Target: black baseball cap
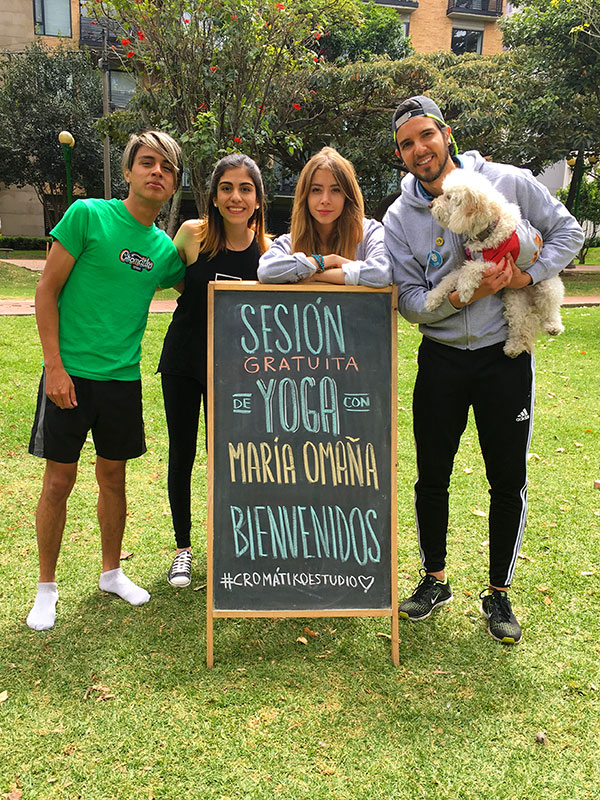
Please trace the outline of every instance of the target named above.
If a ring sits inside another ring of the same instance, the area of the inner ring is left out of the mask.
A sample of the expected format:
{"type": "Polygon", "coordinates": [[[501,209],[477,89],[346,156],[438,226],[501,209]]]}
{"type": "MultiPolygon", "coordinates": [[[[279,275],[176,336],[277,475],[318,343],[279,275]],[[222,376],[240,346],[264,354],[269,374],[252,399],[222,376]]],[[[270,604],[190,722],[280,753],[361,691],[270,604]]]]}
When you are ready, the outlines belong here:
{"type": "MultiPolygon", "coordinates": [[[[396,134],[400,127],[414,117],[421,116],[425,116],[432,119],[442,128],[448,127],[437,104],[431,98],[424,96],[414,96],[402,102],[397,108],[393,116],[392,123],[394,142],[396,144],[396,134]]],[[[458,147],[451,133],[450,138],[455,155],[458,153],[458,147]]]]}

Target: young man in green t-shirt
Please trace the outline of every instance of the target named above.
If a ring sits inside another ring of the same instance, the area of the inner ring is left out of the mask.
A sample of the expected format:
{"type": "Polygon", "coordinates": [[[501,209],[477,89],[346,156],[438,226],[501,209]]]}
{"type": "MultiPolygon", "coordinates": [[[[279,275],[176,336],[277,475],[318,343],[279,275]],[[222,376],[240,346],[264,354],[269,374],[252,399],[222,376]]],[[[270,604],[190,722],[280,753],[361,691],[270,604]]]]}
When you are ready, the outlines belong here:
{"type": "Polygon", "coordinates": [[[97,454],[96,475],[99,488],[98,511],[102,548],[101,590],[115,593],[135,606],[148,602],[150,594],[127,578],[120,568],[120,555],[126,515],[125,478],[127,461],[146,452],[142,414],[140,370],[141,341],[146,325],[150,302],[157,287],[170,287],[182,281],[185,267],[172,240],[153,224],[163,204],[171,198],[180,183],[182,167],[180,148],[170,136],[155,130],[131,136],[123,155],[123,172],[130,189],[126,200],[77,200],[51,232],[54,239],[36,294],[36,318],[45,361],[29,451],[47,461],[36,517],[40,575],[35,603],[26,620],[35,631],[54,627],[58,594],[54,575],[66,519],[67,500],[75,482],[80,451],[91,429],[97,454]]]}

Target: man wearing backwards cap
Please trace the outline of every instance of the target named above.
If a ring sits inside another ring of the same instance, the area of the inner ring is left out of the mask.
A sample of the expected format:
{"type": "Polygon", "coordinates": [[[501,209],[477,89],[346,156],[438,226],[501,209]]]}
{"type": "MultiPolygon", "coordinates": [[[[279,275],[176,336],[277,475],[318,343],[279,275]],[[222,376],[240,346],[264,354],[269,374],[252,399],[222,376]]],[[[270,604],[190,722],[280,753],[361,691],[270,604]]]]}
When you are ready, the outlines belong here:
{"type": "Polygon", "coordinates": [[[461,155],[438,106],[429,97],[417,96],[404,101],[392,116],[395,151],[410,173],[402,180],[402,194],[390,207],[384,219],[385,241],[399,293],[399,311],[410,323],[418,323],[423,338],[419,351],[413,406],[418,475],[415,490],[416,523],[423,569],[422,578],[412,596],[400,604],[400,617],[415,621],[428,617],[435,608],[453,599],[445,570],[448,511],[448,489],[454,458],[472,405],[490,488],[489,534],[489,588],[480,594],[490,635],[509,645],[521,640],[521,628],[512,611],[507,592],[511,583],[525,525],[527,484],[526,463],[533,418],[533,356],[525,351],[513,360],[502,352],[507,333],[500,291],[507,287],[518,289],[558,274],[573,258],[583,244],[583,232],[573,217],[528,171],[508,165],[489,163],[475,150],[461,155]],[[454,290],[435,311],[425,311],[425,295],[465,259],[462,237],[440,227],[431,215],[430,202],[441,193],[444,178],[457,167],[482,173],[510,201],[520,206],[522,216],[543,234],[543,246],[537,260],[524,271],[517,269],[510,255],[485,271],[478,289],[467,303],[462,303],[454,290]]]}

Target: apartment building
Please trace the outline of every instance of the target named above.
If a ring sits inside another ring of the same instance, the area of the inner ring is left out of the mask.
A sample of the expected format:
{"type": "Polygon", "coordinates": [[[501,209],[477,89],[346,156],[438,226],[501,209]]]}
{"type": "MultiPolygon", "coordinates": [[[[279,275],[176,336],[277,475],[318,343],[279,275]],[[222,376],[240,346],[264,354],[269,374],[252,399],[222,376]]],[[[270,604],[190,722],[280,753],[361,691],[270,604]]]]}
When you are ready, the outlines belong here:
{"type": "Polygon", "coordinates": [[[490,55],[500,52],[502,48],[502,37],[497,23],[506,11],[504,0],[375,0],[378,4],[396,9],[405,27],[405,33],[411,37],[412,44],[417,52],[429,52],[441,50],[451,50],[459,55],[468,52],[490,55]]]}
{"type": "MultiPolygon", "coordinates": [[[[451,50],[459,54],[467,52],[490,54],[499,52],[502,46],[501,35],[497,23],[511,5],[503,0],[375,0],[380,4],[396,9],[417,52],[429,52],[439,50],[451,50]]],[[[0,11],[0,51],[20,52],[38,38],[51,47],[61,39],[72,42],[74,47],[85,46],[101,51],[103,43],[103,28],[86,16],[84,3],[79,0],[2,0],[0,11]]],[[[3,234],[43,235],[46,229],[42,206],[33,189],[18,189],[0,184],[0,218],[3,234]]],[[[125,107],[134,89],[133,79],[129,74],[118,70],[116,63],[109,66],[110,103],[113,108],[125,107]]],[[[109,32],[108,45],[116,43],[117,39],[109,32]]]]}
{"type": "MultiPolygon", "coordinates": [[[[85,15],[85,4],[79,0],[1,0],[0,11],[0,51],[17,53],[23,51],[37,39],[50,47],[54,46],[60,41],[71,43],[73,47],[86,46],[97,50],[100,56],[103,45],[103,29],[85,15]]],[[[33,188],[18,189],[0,184],[0,221],[3,235],[20,235],[43,236],[46,229],[43,208],[33,188]]],[[[111,108],[124,108],[134,91],[134,80],[131,75],[118,69],[118,62],[115,58],[113,63],[109,62],[109,99],[111,108]]],[[[111,33],[108,38],[108,45],[117,44],[117,38],[111,33]]]]}

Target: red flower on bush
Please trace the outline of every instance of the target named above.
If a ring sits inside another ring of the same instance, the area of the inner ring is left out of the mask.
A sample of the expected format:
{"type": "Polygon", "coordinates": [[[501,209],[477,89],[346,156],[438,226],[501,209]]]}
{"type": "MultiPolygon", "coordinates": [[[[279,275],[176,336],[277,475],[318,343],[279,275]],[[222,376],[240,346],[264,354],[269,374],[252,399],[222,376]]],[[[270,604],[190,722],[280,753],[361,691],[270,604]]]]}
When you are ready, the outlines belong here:
{"type": "Polygon", "coordinates": [[[242,141],[243,140],[239,137],[233,137],[233,141],[237,143],[241,143],[242,141]]]}
{"type": "Polygon", "coordinates": [[[260,105],[259,108],[259,112],[260,110],[261,114],[265,112],[266,108],[264,105],[260,105]]]}
{"type": "Polygon", "coordinates": [[[145,40],[145,35],[142,31],[138,31],[137,34],[137,38],[141,41],[145,40]]]}
{"type": "Polygon", "coordinates": [[[191,20],[189,19],[191,18],[184,18],[184,24],[189,24],[191,20]]]}
{"type": "Polygon", "coordinates": [[[129,58],[131,58],[135,55],[134,51],[130,51],[127,53],[127,57],[129,58]]]}
{"type": "Polygon", "coordinates": [[[314,35],[317,40],[321,38],[322,34],[320,32],[316,31],[315,30],[314,35]]]}
{"type": "Polygon", "coordinates": [[[201,103],[198,107],[199,110],[206,110],[207,106],[207,104],[205,103],[201,103]]]}
{"type": "Polygon", "coordinates": [[[284,10],[285,7],[283,3],[276,3],[276,9],[279,11],[284,10]]]}
{"type": "Polygon", "coordinates": [[[217,66],[212,65],[209,67],[210,71],[214,73],[217,69],[217,66]]]}
{"type": "Polygon", "coordinates": [[[297,103],[295,103],[294,102],[293,107],[295,110],[299,110],[301,109],[301,105],[297,103]]]}
{"type": "Polygon", "coordinates": [[[121,40],[121,44],[124,46],[132,45],[131,44],[131,40],[125,38],[121,40]]]}
{"type": "Polygon", "coordinates": [[[236,20],[238,19],[238,15],[237,14],[233,14],[231,17],[231,19],[235,21],[236,20]]]}

